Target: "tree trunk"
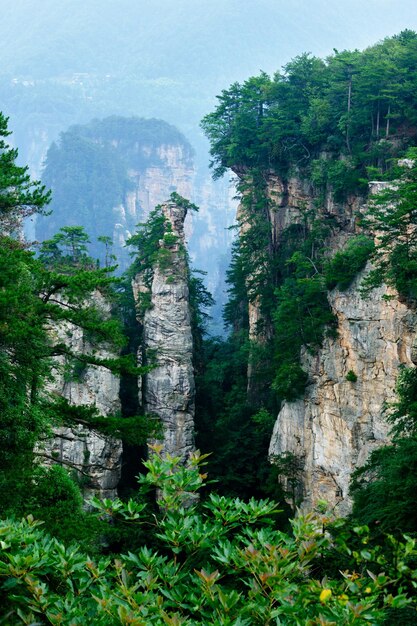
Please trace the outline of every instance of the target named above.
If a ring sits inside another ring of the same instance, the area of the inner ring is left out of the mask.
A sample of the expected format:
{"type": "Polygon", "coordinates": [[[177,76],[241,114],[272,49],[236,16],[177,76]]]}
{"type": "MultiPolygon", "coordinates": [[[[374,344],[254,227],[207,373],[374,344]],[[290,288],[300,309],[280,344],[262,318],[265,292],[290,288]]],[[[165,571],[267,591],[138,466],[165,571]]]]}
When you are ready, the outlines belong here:
{"type": "Polygon", "coordinates": [[[347,119],[346,134],[346,143],[349,154],[351,154],[350,137],[350,115],[351,107],[352,85],[352,77],[351,74],[349,78],[348,93],[347,113],[348,115],[347,119]]]}

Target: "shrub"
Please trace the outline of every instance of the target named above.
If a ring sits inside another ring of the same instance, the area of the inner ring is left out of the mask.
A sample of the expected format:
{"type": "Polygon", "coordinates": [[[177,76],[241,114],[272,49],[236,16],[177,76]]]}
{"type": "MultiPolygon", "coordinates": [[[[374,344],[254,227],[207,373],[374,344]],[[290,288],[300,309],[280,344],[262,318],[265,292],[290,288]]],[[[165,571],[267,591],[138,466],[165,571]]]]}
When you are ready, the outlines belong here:
{"type": "Polygon", "coordinates": [[[349,370],[345,377],[348,382],[357,382],[358,378],[356,374],[353,370],[349,370]]]}
{"type": "Polygon", "coordinates": [[[278,393],[279,397],[283,398],[289,401],[294,401],[303,394],[308,380],[308,376],[299,363],[294,362],[292,363],[284,363],[278,368],[277,373],[273,382],[273,389],[278,393]]]}
{"type": "Polygon", "coordinates": [[[408,566],[417,553],[415,542],[411,537],[396,543],[395,562],[384,561],[379,548],[368,548],[369,534],[367,527],[351,530],[361,547],[353,552],[346,544],[343,532],[344,521],[337,522],[338,532],[333,532],[329,515],[302,514],[292,521],[292,533],[283,533],[275,528],[276,503],[269,500],[244,501],[211,494],[205,503],[199,503],[197,494],[206,477],[201,469],[203,458],[195,454],[185,468],[178,458],[162,458],[157,446],[146,464],[148,474],[139,478],[143,488],[160,490],[159,511],[149,517],[146,502],[93,501],[102,515],[128,520],[133,525],[149,525],[149,532],[154,527],[155,548],[144,547],[115,559],[105,558],[94,561],[77,550],[76,546],[67,547],[45,534],[31,516],[20,522],[7,520],[0,523],[2,553],[0,557],[0,576],[3,580],[0,597],[2,623],[11,626],[22,624],[53,624],[61,626],[75,626],[94,623],[99,626],[132,625],[161,626],[165,625],[202,626],[263,626],[281,623],[302,626],[309,624],[382,624],[387,609],[404,610],[415,602],[403,592],[403,586],[416,578],[415,571],[408,566]],[[330,558],[344,563],[343,570],[327,578],[323,566],[330,558]]]}
{"type": "Polygon", "coordinates": [[[325,265],[325,279],[327,288],[331,289],[338,287],[341,291],[345,291],[351,284],[358,272],[363,269],[374,250],[374,243],[371,238],[363,235],[359,235],[349,240],[344,250],[337,252],[331,260],[325,265]]]}

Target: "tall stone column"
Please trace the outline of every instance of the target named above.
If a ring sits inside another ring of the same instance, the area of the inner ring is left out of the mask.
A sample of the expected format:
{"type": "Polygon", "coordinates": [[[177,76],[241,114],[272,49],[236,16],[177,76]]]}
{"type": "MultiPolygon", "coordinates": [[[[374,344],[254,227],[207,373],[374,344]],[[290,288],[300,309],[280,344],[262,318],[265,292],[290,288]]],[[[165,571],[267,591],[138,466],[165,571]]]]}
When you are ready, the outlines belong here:
{"type": "MultiPolygon", "coordinates": [[[[162,205],[161,211],[172,228],[159,243],[161,260],[155,263],[150,291],[150,305],[142,316],[143,332],[143,353],[145,363],[155,365],[145,376],[142,390],[145,412],[160,417],[163,429],[163,453],[181,457],[185,461],[194,449],[194,429],[195,395],[194,373],[192,361],[193,349],[188,283],[188,267],[185,249],[184,225],[187,209],[171,201],[162,205]]],[[[136,296],[144,291],[144,286],[139,273],[134,282],[134,289],[136,296]]]]}

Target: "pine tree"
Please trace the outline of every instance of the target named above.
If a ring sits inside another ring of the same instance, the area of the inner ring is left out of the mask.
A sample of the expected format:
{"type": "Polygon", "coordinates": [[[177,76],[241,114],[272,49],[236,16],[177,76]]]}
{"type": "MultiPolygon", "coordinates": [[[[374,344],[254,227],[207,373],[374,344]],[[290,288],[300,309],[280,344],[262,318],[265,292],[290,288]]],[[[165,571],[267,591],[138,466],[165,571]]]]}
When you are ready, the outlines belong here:
{"type": "Polygon", "coordinates": [[[35,213],[41,213],[50,200],[50,194],[40,182],[31,180],[27,166],[21,167],[16,164],[18,153],[17,149],[11,148],[6,139],[11,133],[7,128],[8,119],[0,111],[0,232],[11,232],[19,225],[24,218],[35,213]]]}

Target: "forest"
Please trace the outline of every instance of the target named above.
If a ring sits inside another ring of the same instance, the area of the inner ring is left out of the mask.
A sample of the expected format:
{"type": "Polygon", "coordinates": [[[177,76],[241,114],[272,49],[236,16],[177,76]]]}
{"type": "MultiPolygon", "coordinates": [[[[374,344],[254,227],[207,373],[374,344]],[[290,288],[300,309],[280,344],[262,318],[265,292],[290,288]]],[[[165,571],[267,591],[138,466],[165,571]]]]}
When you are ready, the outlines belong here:
{"type": "MultiPolygon", "coordinates": [[[[217,108],[201,122],[209,139],[215,177],[230,169],[237,173],[240,198],[239,230],[227,276],[230,297],[223,314],[228,331],[226,339],[208,336],[206,324],[211,298],[200,275],[187,266],[196,389],[196,452],[187,460],[163,455],[160,444],[145,445],[161,437],[161,426],[137,404],[137,382],[153,364],[137,364],[136,351],[141,330],[130,287],[133,276],[142,271],[150,283],[156,265],[170,277],[169,249],[178,243],[158,206],[128,242],[133,264],[123,275],[117,274],[108,232],[85,232],[83,223],[66,226],[34,246],[19,237],[22,220],[35,214],[46,223],[52,200],[45,184],[31,179],[27,167],[17,165],[18,151],[9,145],[8,119],[0,114],[0,439],[3,450],[0,461],[0,625],[189,625],[242,626],[261,625],[416,624],[417,550],[416,476],[417,456],[417,368],[403,367],[397,377],[395,400],[383,409],[391,431],[389,444],[378,447],[354,474],[351,485],[352,513],[342,518],[322,499],[311,512],[300,508],[300,465],[291,453],[268,460],[268,445],[279,408],[302,397],[310,382],[305,355],[317,355],[326,340],[337,338],[337,320],[328,296],[335,290],[344,294],[368,267],[372,267],[360,284],[361,297],[368,298],[383,284],[412,312],[417,301],[417,93],[417,33],[405,31],[361,52],[336,51],[327,60],[301,54],[271,78],[264,73],[221,92],[217,108]],[[128,458],[117,498],[91,498],[86,509],[83,500],[84,474],[51,459],[45,464],[42,445],[58,427],[79,425],[121,440],[128,458]],[[125,397],[121,413],[104,417],[95,406],[75,405],[51,392],[58,357],[65,366],[65,376],[74,380],[90,365],[101,366],[122,380],[125,397]],[[314,202],[299,204],[297,220],[275,237],[272,218],[280,209],[279,201],[269,193],[269,181],[276,176],[287,186],[295,177],[309,185],[314,202]],[[362,198],[369,208],[346,226],[344,210],[353,196],[362,198]],[[89,340],[83,353],[75,351],[71,336],[78,328],[89,340]],[[91,254],[90,235],[104,247],[99,261],[91,254]],[[368,198],[369,182],[387,182],[382,192],[368,198]],[[341,246],[333,250],[329,243],[346,230],[341,246]],[[249,311],[259,311],[257,323],[251,326],[249,311]],[[104,344],[112,356],[99,352],[104,344]]],[[[92,174],[97,176],[105,214],[120,198],[125,176],[102,126],[91,124],[90,133],[104,132],[101,146],[75,128],[61,138],[70,151],[92,152],[92,174]]],[[[176,132],[172,127],[154,121],[142,130],[148,136],[176,132]]],[[[59,176],[59,164],[53,161],[53,147],[46,166],[47,176],[59,176]]],[[[198,209],[174,192],[170,201],[198,209]]],[[[358,374],[351,369],[345,377],[354,386],[358,374]]],[[[75,210],[82,217],[92,200],[75,210]]]]}

